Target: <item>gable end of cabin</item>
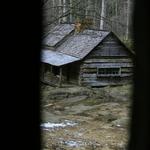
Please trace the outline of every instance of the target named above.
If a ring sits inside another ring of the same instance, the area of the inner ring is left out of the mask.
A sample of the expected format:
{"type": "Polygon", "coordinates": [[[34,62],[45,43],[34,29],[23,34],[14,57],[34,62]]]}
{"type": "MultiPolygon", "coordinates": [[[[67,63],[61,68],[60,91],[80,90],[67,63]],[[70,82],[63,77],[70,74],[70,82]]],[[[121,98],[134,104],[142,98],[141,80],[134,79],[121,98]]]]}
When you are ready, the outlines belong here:
{"type": "Polygon", "coordinates": [[[79,80],[80,85],[83,85],[95,87],[100,86],[115,85],[119,85],[127,83],[132,82],[133,70],[133,64],[132,55],[133,55],[127,47],[111,32],[103,39],[103,41],[98,44],[88,55],[84,58],[80,67],[80,77],[79,75],[80,82],[79,80]]]}

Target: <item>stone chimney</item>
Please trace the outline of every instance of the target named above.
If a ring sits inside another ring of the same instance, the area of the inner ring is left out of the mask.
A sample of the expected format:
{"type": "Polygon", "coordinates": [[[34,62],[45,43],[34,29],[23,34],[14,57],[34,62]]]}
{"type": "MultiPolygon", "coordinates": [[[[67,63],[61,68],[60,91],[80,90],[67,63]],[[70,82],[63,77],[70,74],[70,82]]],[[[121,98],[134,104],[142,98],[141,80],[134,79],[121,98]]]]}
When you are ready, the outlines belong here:
{"type": "Polygon", "coordinates": [[[82,25],[80,21],[78,19],[75,23],[75,33],[80,33],[81,31],[82,25]]]}
{"type": "Polygon", "coordinates": [[[75,23],[75,33],[79,33],[86,29],[88,29],[92,24],[93,26],[93,22],[92,19],[86,18],[82,20],[77,19],[77,21],[75,23]]]}

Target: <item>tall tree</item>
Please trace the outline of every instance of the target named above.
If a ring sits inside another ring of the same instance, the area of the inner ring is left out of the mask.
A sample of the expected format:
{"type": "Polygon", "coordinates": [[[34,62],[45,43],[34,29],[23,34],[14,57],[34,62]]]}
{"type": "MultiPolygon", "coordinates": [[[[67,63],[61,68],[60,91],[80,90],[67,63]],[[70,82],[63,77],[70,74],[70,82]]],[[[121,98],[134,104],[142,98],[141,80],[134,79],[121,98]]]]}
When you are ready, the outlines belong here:
{"type": "Polygon", "coordinates": [[[129,37],[129,30],[130,16],[130,9],[131,3],[130,5],[130,0],[127,0],[127,23],[126,27],[127,25],[126,30],[126,41],[129,37]]]}
{"type": "Polygon", "coordinates": [[[81,19],[88,18],[92,18],[93,22],[93,24],[92,28],[111,30],[121,37],[121,38],[126,37],[126,39],[130,38],[131,34],[130,35],[131,30],[131,26],[132,20],[131,22],[132,9],[131,5],[133,4],[133,0],[43,0],[42,7],[43,5],[44,28],[45,26],[48,30],[51,28],[52,24],[55,24],[63,22],[70,23],[68,22],[74,23],[78,17],[79,18],[81,19]]]}
{"type": "Polygon", "coordinates": [[[101,11],[100,24],[100,29],[103,30],[104,28],[104,24],[105,10],[105,0],[102,0],[101,3],[102,3],[101,6],[101,11]]]}
{"type": "Polygon", "coordinates": [[[73,4],[72,0],[69,0],[70,13],[69,18],[70,21],[68,22],[73,22],[73,12],[72,8],[73,4]]]}

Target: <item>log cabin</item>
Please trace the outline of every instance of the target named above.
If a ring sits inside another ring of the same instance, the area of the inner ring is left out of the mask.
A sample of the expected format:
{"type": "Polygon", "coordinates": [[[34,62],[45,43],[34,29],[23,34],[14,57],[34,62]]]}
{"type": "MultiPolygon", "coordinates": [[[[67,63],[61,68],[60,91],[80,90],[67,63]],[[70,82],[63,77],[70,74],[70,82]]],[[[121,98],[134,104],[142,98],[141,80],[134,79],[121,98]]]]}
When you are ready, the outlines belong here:
{"type": "Polygon", "coordinates": [[[56,84],[60,86],[64,83],[70,83],[77,84],[81,86],[99,87],[103,86],[124,84],[132,81],[133,73],[133,60],[134,52],[127,48],[121,41],[113,32],[107,31],[98,30],[86,29],[79,33],[76,33],[74,24],[60,24],[55,27],[43,37],[42,45],[41,58],[42,65],[41,70],[41,77],[42,81],[52,84],[56,84]]]}

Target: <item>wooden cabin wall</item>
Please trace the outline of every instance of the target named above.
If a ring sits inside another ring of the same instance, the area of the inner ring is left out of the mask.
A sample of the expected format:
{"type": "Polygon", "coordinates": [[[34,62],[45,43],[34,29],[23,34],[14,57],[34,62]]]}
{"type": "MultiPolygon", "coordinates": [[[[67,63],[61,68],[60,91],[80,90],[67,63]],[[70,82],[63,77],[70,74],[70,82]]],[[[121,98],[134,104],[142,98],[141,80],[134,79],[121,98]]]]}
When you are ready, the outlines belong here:
{"type": "Polygon", "coordinates": [[[101,86],[112,85],[128,83],[128,82],[132,81],[133,70],[133,66],[132,57],[131,55],[115,36],[111,34],[88,55],[83,61],[81,65],[80,72],[80,83],[81,85],[94,86],[101,86]],[[100,68],[104,68],[106,67],[111,68],[120,67],[120,74],[119,76],[111,75],[106,75],[100,76],[98,77],[97,73],[97,69],[100,68]]]}

